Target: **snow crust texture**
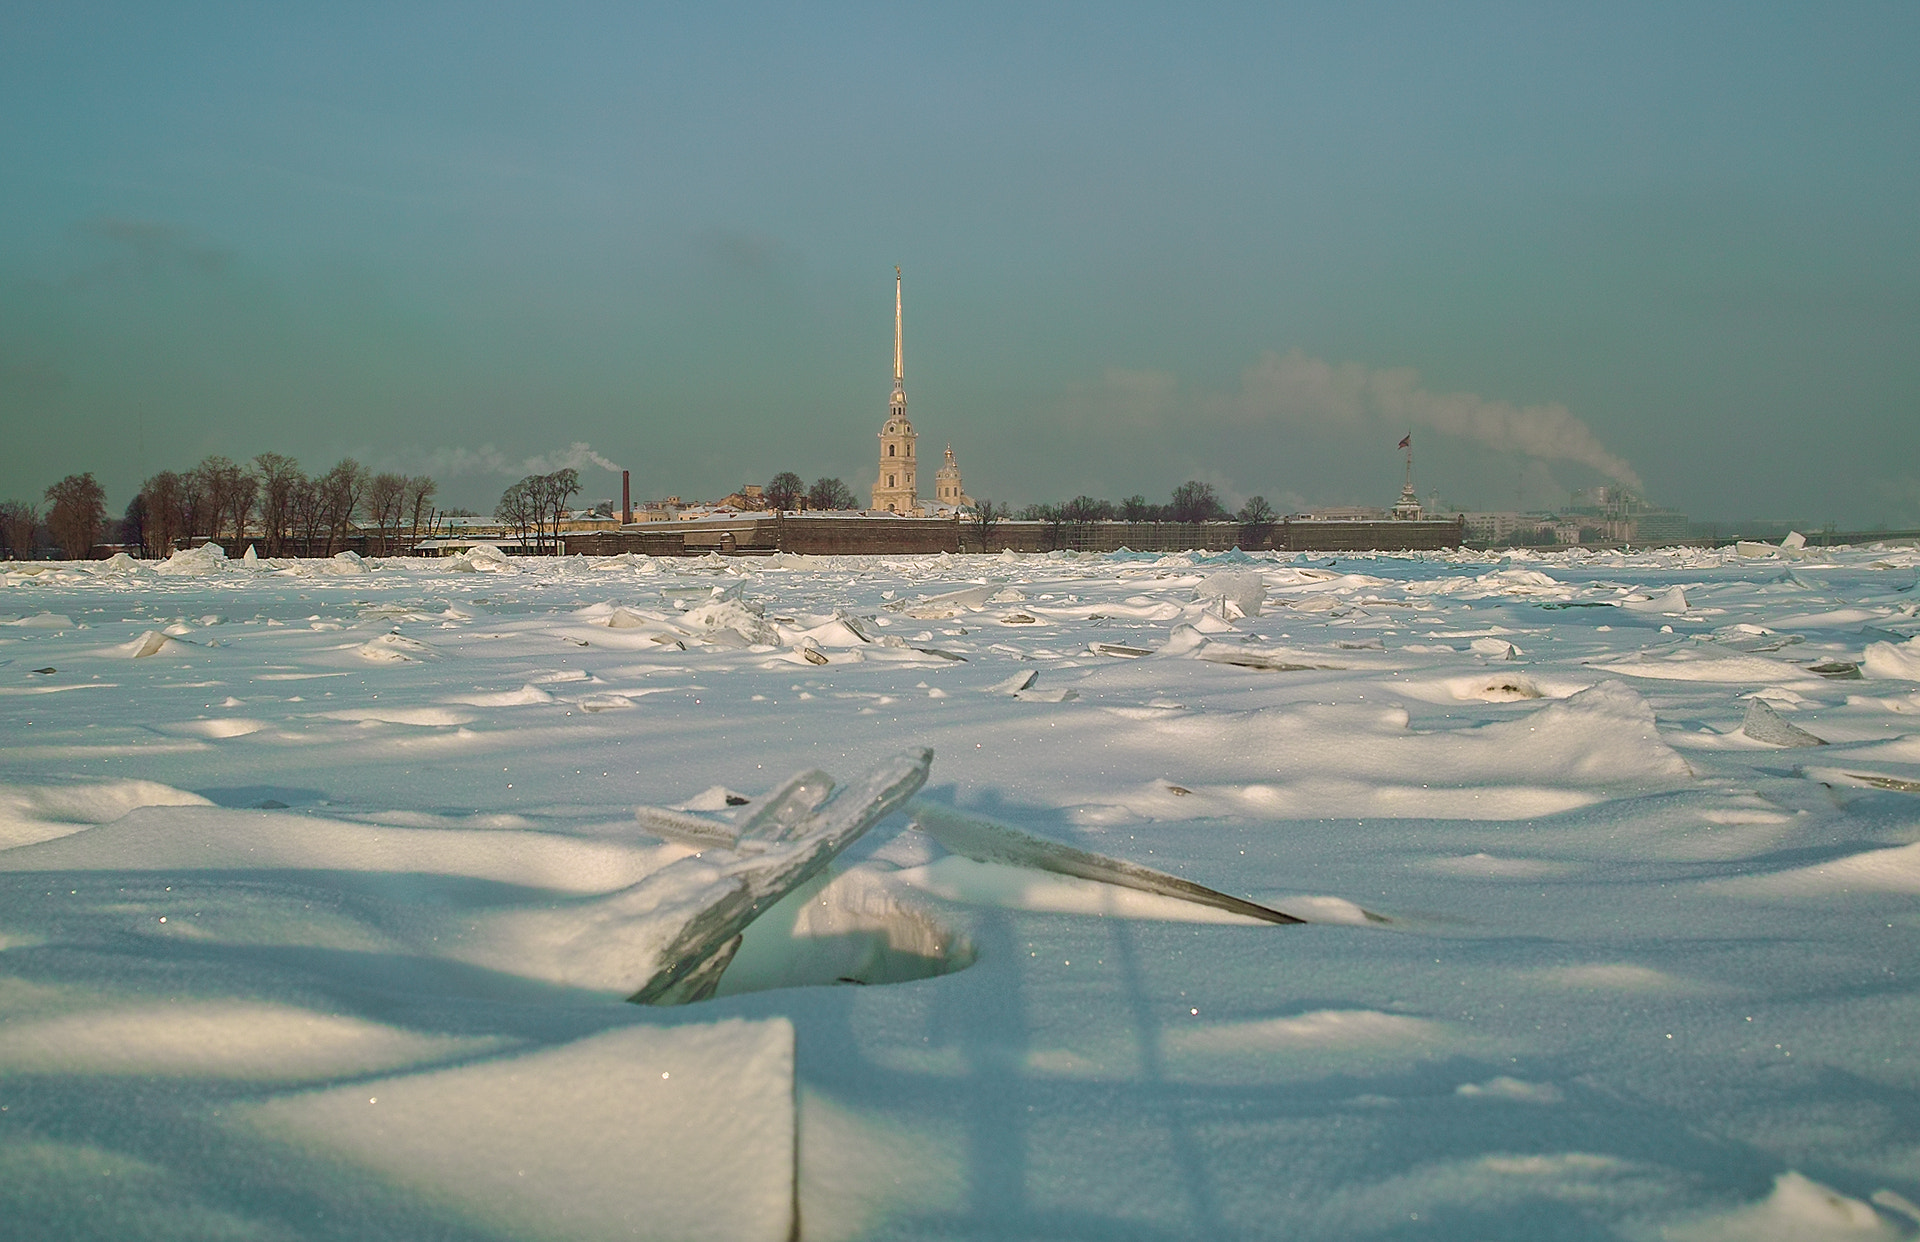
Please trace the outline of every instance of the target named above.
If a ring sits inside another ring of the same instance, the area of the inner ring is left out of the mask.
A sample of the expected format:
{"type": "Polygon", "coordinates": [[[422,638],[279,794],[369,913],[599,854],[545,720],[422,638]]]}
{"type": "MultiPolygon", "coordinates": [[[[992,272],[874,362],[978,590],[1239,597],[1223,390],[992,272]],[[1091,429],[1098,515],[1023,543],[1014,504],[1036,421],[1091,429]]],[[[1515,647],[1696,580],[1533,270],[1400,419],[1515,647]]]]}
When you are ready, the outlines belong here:
{"type": "Polygon", "coordinates": [[[1920,551],[1747,547],[1537,555],[516,558],[485,547],[445,560],[174,558],[0,567],[0,1238],[1349,1238],[1900,1239],[1920,1235],[1920,551]]]}

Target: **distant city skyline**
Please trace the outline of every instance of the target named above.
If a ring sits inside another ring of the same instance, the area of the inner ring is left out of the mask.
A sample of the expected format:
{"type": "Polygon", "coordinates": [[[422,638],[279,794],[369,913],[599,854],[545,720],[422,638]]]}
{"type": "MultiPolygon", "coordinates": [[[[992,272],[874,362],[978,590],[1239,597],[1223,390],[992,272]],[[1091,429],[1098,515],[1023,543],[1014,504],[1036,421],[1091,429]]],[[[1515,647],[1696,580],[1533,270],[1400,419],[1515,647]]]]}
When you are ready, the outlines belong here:
{"type": "Polygon", "coordinates": [[[374,469],[434,474],[444,502],[484,510],[522,473],[575,465],[587,500],[618,495],[620,467],[633,470],[635,495],[721,495],[786,469],[869,492],[889,386],[887,278],[900,263],[914,286],[915,422],[954,444],[973,496],[1015,502],[1165,494],[1188,477],[1287,508],[1392,504],[1401,487],[1400,436],[1415,433],[1417,490],[1464,509],[1550,508],[1573,488],[1620,481],[1693,516],[1920,526],[1920,101],[1910,87],[1920,9],[1897,5],[1624,5],[1595,10],[1413,5],[1180,9],[1123,6],[639,10],[613,5],[270,9],[234,4],[18,6],[0,19],[0,156],[9,176],[0,216],[0,496],[33,500],[61,475],[92,470],[117,513],[145,476],[219,454],[290,453],[315,472],[350,454],[374,469]]]}

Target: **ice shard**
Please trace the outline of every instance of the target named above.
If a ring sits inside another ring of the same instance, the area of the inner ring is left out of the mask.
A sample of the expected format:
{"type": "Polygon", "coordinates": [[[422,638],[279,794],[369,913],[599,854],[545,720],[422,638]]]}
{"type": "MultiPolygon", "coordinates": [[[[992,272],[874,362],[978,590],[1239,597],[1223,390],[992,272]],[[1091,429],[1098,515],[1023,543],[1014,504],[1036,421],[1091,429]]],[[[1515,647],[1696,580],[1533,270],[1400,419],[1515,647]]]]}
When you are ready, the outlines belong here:
{"type": "Polygon", "coordinates": [[[1749,701],[1741,732],[1751,739],[1773,745],[1787,747],[1806,747],[1827,745],[1826,741],[1786,720],[1763,699],[1755,698],[1749,701]]]}
{"type": "Polygon", "coordinates": [[[731,852],[736,857],[717,866],[705,858],[683,859],[614,898],[640,912],[662,937],[649,973],[628,999],[641,1004],[676,1004],[709,996],[740,943],[741,933],[757,916],[814,875],[869,828],[904,803],[925,783],[933,754],[929,748],[895,755],[833,795],[832,781],[819,771],[799,774],[773,793],[744,825],[731,852]],[[688,873],[704,868],[718,872],[688,890],[673,872],[687,864],[688,873]]]}
{"type": "Polygon", "coordinates": [[[1305,920],[1220,892],[1167,873],[1038,837],[1007,825],[962,814],[936,805],[917,802],[911,809],[912,825],[952,852],[977,861],[1032,868],[1167,896],[1276,924],[1301,923],[1305,920]]]}

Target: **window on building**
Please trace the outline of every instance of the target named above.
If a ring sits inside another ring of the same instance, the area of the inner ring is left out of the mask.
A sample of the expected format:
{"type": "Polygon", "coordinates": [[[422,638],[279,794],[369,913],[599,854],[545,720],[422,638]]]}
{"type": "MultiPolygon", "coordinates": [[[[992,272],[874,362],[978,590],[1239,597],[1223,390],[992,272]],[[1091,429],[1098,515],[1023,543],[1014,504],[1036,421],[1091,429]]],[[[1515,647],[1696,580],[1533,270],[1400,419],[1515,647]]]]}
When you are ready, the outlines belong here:
{"type": "Polygon", "coordinates": [[[896,446],[892,444],[888,444],[888,456],[894,456],[895,454],[896,446]]]}

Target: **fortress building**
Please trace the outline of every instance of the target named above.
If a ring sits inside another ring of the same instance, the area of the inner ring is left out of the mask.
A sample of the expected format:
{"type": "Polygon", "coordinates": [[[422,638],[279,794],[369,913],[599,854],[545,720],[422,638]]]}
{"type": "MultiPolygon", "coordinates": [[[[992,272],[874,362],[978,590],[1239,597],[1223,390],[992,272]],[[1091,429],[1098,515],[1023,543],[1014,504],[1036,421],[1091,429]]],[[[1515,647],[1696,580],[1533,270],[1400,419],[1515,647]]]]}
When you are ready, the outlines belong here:
{"type": "Polygon", "coordinates": [[[894,382],[887,421],[880,433],[879,470],[872,493],[871,509],[918,516],[921,512],[917,496],[915,447],[917,436],[907,416],[907,400],[904,387],[900,268],[896,267],[896,300],[894,366],[894,382]]]}

